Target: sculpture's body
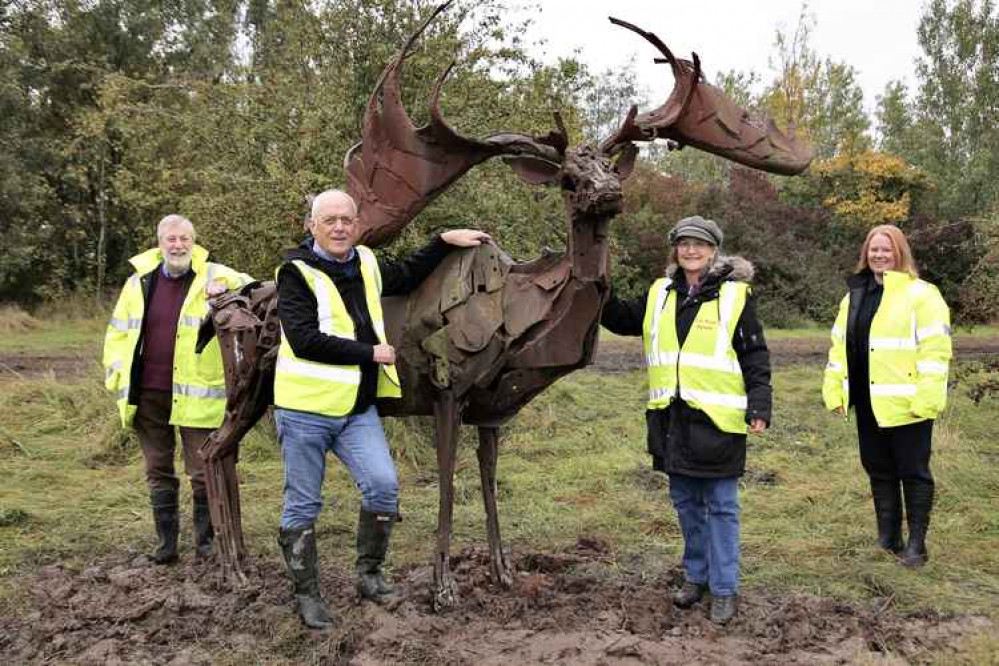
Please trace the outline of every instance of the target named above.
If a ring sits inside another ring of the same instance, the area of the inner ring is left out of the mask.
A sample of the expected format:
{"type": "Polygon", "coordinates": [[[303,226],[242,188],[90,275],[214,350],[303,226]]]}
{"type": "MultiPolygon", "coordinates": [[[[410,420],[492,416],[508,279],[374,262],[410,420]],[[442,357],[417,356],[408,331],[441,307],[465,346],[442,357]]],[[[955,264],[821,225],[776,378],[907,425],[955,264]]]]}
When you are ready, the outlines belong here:
{"type": "MultiPolygon", "coordinates": [[[[542,138],[507,133],[476,140],[459,136],[441,118],[438,102],[443,76],[432,96],[430,126],[414,129],[399,101],[399,70],[419,31],[387,67],[368,106],[362,142],[347,154],[348,188],[360,205],[361,243],[376,246],[389,241],[424,207],[474,165],[496,155],[505,155],[511,167],[531,183],[557,182],[563,189],[568,219],[568,247],[564,253],[547,255],[527,264],[513,264],[494,244],[453,252],[416,291],[405,298],[385,299],[388,339],[395,347],[404,398],[378,404],[382,415],[435,415],[440,495],[433,601],[436,608],[454,604],[455,591],[448,564],[458,426],[462,423],[479,426],[479,459],[493,571],[496,581],[508,585],[512,579],[501,548],[495,497],[497,427],[558,378],[593,361],[601,311],[609,290],[607,228],[622,204],[621,181],[629,174],[638,150],[632,142],[661,137],[710,149],[737,161],[777,172],[796,172],[808,166],[808,152],[770,126],[766,130],[716,90],[700,82],[699,65],[675,59],[655,36],[618,21],[656,44],[673,67],[676,84],[667,104],[640,117],[633,108],[620,129],[596,148],[569,149],[564,127],[542,138]]],[[[225,424],[206,442],[203,452],[209,464],[209,492],[223,573],[241,577],[239,562],[243,552],[234,464],[239,440],[267,409],[279,332],[272,284],[238,295],[222,296],[215,304],[214,322],[226,367],[228,404],[225,424]]]]}

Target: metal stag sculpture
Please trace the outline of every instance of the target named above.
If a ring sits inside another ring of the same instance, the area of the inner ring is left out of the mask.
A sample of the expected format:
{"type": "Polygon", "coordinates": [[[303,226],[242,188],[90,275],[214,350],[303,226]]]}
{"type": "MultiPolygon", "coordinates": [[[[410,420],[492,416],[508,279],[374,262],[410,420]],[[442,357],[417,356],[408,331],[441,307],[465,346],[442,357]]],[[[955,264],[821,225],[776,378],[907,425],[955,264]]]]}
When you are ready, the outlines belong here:
{"type": "MultiPolygon", "coordinates": [[[[452,252],[413,294],[384,300],[389,340],[395,345],[404,398],[379,402],[383,415],[434,415],[440,495],[432,603],[437,610],[456,603],[456,587],[449,570],[454,471],[460,423],[478,426],[478,455],[493,575],[498,584],[510,585],[512,578],[501,544],[495,492],[498,427],[558,378],[593,361],[600,315],[609,292],[607,228],[622,206],[621,182],[630,172],[638,151],[634,142],[661,138],[706,150],[748,166],[790,175],[807,168],[811,152],[768,122],[755,119],[701,79],[699,62],[677,59],[656,36],[615,18],[610,20],[637,33],[657,47],[673,71],[675,87],[664,105],[640,116],[633,106],[620,128],[596,147],[569,148],[567,134],[557,114],[558,130],[540,138],[507,132],[473,140],[459,135],[442,117],[438,100],[450,67],[439,79],[430,98],[430,124],[416,129],[400,103],[400,68],[420,34],[445,5],[438,7],[382,72],[367,108],[361,141],[345,157],[349,191],[359,204],[360,242],[375,247],[390,241],[427,205],[477,163],[502,155],[514,170],[532,184],[557,183],[563,190],[568,219],[568,247],[563,254],[549,254],[529,263],[515,264],[493,244],[452,252]]],[[[208,488],[219,556],[225,577],[243,579],[240,563],[244,553],[235,465],[239,441],[271,403],[274,365],[280,337],[274,283],[257,284],[215,300],[213,323],[222,348],[228,397],[225,421],[201,449],[208,464],[208,488]]]]}

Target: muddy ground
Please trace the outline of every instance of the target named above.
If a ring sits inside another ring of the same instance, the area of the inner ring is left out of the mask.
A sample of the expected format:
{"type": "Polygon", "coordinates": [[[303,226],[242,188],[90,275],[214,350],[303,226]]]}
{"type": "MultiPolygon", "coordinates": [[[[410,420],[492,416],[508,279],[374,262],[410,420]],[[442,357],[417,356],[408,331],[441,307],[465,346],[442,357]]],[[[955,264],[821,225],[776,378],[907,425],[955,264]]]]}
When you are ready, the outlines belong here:
{"type": "Polygon", "coordinates": [[[863,606],[803,595],[782,596],[754,590],[744,597],[739,617],[724,628],[707,621],[707,601],[688,611],[673,610],[667,600],[683,579],[678,567],[650,577],[616,558],[609,543],[582,538],[570,553],[514,553],[515,585],[508,591],[491,585],[486,555],[477,549],[460,552],[453,562],[462,597],[458,608],[437,616],[430,611],[427,566],[395,572],[394,578],[405,599],[392,611],[357,601],[350,572],[324,567],[323,586],[339,625],[327,634],[302,629],[295,616],[292,596],[278,561],[251,561],[249,585],[239,591],[219,588],[214,565],[186,560],[174,567],[151,566],[140,556],[101,559],[78,571],[51,565],[26,579],[32,609],[18,619],[0,619],[0,663],[199,664],[217,663],[426,664],[764,664],[923,663],[930,651],[945,650],[963,635],[993,626],[984,618],[898,613],[884,597],[863,606]]]}

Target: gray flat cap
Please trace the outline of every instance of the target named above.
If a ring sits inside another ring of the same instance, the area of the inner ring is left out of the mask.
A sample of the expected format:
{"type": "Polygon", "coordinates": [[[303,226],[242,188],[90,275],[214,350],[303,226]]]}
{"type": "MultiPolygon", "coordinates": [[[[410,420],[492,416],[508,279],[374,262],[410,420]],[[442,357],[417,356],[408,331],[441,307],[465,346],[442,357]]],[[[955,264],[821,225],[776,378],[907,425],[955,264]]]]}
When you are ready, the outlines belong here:
{"type": "Polygon", "coordinates": [[[721,246],[724,235],[717,223],[712,220],[706,219],[700,216],[691,216],[678,221],[668,234],[668,241],[670,245],[676,245],[679,240],[684,237],[700,239],[710,243],[715,246],[721,246]]]}

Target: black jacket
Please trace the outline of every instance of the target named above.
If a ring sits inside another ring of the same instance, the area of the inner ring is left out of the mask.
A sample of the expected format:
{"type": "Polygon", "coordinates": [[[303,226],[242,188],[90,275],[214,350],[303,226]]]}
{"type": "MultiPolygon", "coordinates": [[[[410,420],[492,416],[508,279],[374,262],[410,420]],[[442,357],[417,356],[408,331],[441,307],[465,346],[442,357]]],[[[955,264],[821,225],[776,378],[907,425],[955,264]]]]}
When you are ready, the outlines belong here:
{"type": "MultiPolygon", "coordinates": [[[[350,414],[361,413],[375,402],[378,368],[373,359],[373,348],[378,343],[368,309],[360,269],[360,259],[356,251],[351,261],[340,263],[325,260],[313,253],[311,236],[288,252],[277,276],[278,292],[277,310],[283,333],[296,356],[304,360],[335,365],[360,365],[362,374],[357,400],[350,414]],[[300,260],[328,275],[334,283],[354,324],[356,341],[324,334],[319,329],[317,302],[314,294],[299,271],[289,265],[292,260],[300,260]]],[[[438,236],[423,248],[399,263],[378,259],[382,280],[382,297],[404,295],[415,289],[438,265],[450,251],[450,246],[438,236]]]]}
{"type": "MultiPolygon", "coordinates": [[[[676,398],[666,410],[647,410],[648,449],[653,458],[654,468],[661,471],[705,478],[721,478],[741,475],[745,470],[746,435],[723,432],[717,428],[706,414],[676,398]]],[[[759,418],[770,424],[772,404],[770,359],[762,327],[756,315],[755,299],[750,295],[733,332],[732,344],[743,372],[747,395],[746,422],[759,418]]],[[[692,298],[682,270],[674,269],[672,275],[678,298],[676,325],[679,343],[683,345],[700,307],[718,299],[721,283],[727,280],[749,281],[753,273],[752,264],[738,257],[720,257],[705,278],[699,291],[692,298]]],[[[623,300],[612,295],[603,312],[601,323],[612,332],[623,335],[641,335],[648,297],[623,300]]]]}
{"type": "Polygon", "coordinates": [[[850,277],[847,281],[849,292],[846,338],[847,375],[850,379],[850,405],[864,404],[870,408],[869,364],[870,358],[869,351],[870,329],[874,317],[879,307],[884,291],[882,285],[878,284],[869,269],[850,277]]]}

